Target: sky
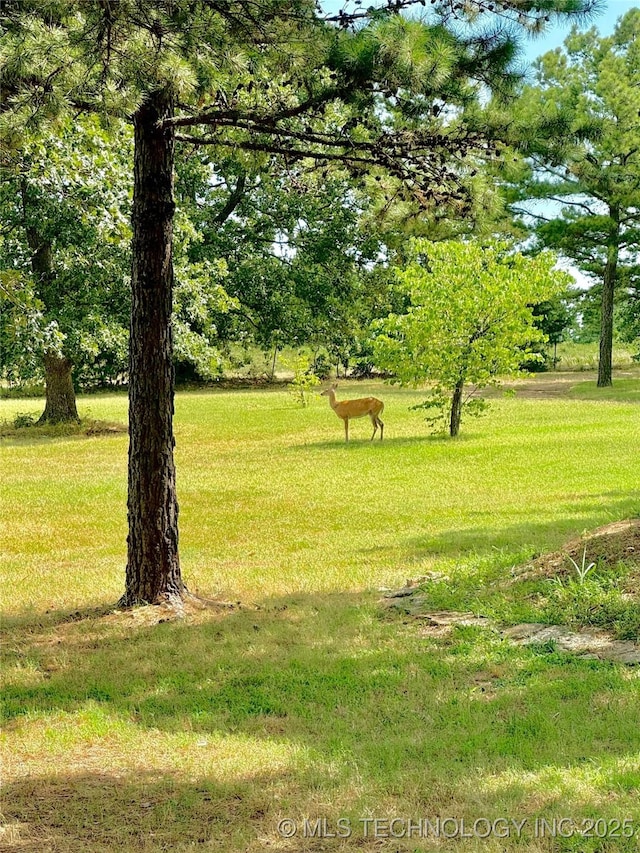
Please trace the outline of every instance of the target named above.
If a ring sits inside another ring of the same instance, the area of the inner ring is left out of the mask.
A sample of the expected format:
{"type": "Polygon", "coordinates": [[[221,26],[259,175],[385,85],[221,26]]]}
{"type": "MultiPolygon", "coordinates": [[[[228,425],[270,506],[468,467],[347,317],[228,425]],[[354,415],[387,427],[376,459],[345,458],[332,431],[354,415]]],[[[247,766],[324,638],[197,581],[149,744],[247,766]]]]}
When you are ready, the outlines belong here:
{"type": "MultiPolygon", "coordinates": [[[[633,8],[640,8],[640,0],[601,0],[601,11],[581,25],[581,29],[588,29],[594,27],[599,31],[600,35],[608,35],[612,33],[615,27],[617,20],[633,8]]],[[[561,24],[555,23],[542,35],[536,38],[528,39],[524,46],[525,60],[531,62],[543,54],[561,45],[571,29],[572,23],[567,22],[561,24]]]]}
{"type": "MultiPolygon", "coordinates": [[[[523,60],[530,64],[539,56],[561,45],[571,29],[572,23],[568,22],[558,23],[551,24],[545,33],[535,38],[528,38],[523,44],[523,60]]],[[[640,0],[600,0],[601,10],[582,25],[586,29],[595,26],[601,35],[608,35],[613,32],[617,20],[633,7],[640,8],[640,0]]],[[[323,0],[322,4],[327,13],[335,13],[345,6],[350,12],[355,8],[353,0],[323,0]]]]}

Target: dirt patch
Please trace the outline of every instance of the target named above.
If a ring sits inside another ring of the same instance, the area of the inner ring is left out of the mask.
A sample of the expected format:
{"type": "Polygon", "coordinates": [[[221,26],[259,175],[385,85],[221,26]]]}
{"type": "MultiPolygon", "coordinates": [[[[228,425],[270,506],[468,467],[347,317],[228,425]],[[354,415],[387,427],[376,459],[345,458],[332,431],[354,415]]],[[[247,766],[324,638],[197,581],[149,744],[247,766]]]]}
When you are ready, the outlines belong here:
{"type": "MultiPolygon", "coordinates": [[[[235,610],[247,609],[249,606],[239,601],[213,600],[186,592],[183,598],[176,597],[161,603],[143,605],[130,608],[121,608],[118,604],[114,609],[104,610],[98,614],[104,624],[127,625],[135,627],[149,627],[161,623],[178,621],[207,613],[223,613],[235,610]]],[[[71,615],[69,622],[85,618],[81,612],[71,615]]],[[[96,613],[90,613],[87,618],[95,618],[96,613]]]]}
{"type": "Polygon", "coordinates": [[[630,591],[637,590],[639,585],[632,580],[640,581],[640,519],[629,519],[602,526],[584,536],[571,540],[559,551],[542,555],[514,573],[518,580],[551,577],[564,577],[575,572],[572,560],[579,566],[593,562],[600,565],[613,566],[622,561],[636,567],[626,579],[627,585],[632,585],[630,591]]]}
{"type": "Polygon", "coordinates": [[[121,423],[113,423],[97,421],[92,421],[94,422],[87,423],[83,433],[88,436],[105,435],[128,433],[128,425],[121,423]]]}
{"type": "MultiPolygon", "coordinates": [[[[506,392],[515,392],[518,398],[531,399],[555,399],[563,397],[571,397],[571,391],[576,386],[588,382],[596,383],[598,376],[597,371],[565,371],[559,372],[553,371],[501,382],[498,387],[482,389],[481,396],[489,398],[499,398],[506,392]]],[[[638,377],[637,369],[627,371],[617,370],[614,376],[618,379],[638,377]]]]}
{"type": "Polygon", "coordinates": [[[575,385],[582,382],[597,379],[597,374],[593,372],[585,372],[579,373],[568,372],[564,373],[542,374],[531,377],[503,382],[500,391],[514,391],[519,398],[555,398],[567,396],[575,385]]]}
{"type": "Polygon", "coordinates": [[[41,619],[5,626],[0,631],[0,648],[20,648],[22,643],[41,650],[55,650],[62,644],[90,647],[99,645],[107,631],[125,635],[160,624],[188,620],[189,625],[207,621],[214,617],[242,610],[258,610],[259,606],[238,601],[213,600],[187,593],[183,600],[169,601],[154,605],[145,605],[124,609],[117,604],[107,607],[95,607],[68,612],[45,611],[41,619]]]}

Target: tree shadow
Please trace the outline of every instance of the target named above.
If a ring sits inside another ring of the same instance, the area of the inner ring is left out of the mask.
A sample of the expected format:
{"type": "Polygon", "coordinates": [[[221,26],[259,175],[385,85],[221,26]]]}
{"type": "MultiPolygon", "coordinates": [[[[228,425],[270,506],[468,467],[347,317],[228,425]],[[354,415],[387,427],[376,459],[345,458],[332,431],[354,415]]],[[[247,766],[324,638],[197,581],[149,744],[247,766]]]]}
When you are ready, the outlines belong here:
{"type": "MultiPolygon", "coordinates": [[[[392,448],[399,448],[426,445],[442,445],[453,440],[446,436],[438,435],[412,436],[386,436],[382,442],[376,437],[372,442],[369,436],[350,436],[349,442],[345,442],[344,437],[328,440],[316,441],[316,440],[303,443],[292,444],[287,447],[287,451],[292,452],[307,451],[311,448],[326,449],[341,449],[352,450],[358,448],[374,446],[382,450],[387,447],[392,448]]],[[[456,437],[455,442],[464,441],[464,437],[456,437]]]]}
{"type": "Polygon", "coordinates": [[[41,427],[37,426],[13,429],[0,433],[0,446],[9,447],[34,446],[46,444],[60,444],[66,442],[75,443],[92,439],[106,439],[128,435],[128,426],[124,423],[114,422],[86,421],[67,429],[54,427],[41,427]]]}
{"type": "Polygon", "coordinates": [[[279,784],[293,793],[298,780],[260,774],[229,784],[210,778],[202,778],[196,783],[187,781],[178,774],[162,772],[75,771],[24,778],[5,786],[4,799],[6,809],[2,849],[46,853],[56,851],[71,853],[127,851],[191,849],[190,845],[207,845],[207,849],[225,849],[231,844],[238,847],[264,830],[266,808],[273,830],[277,825],[277,810],[265,803],[262,793],[267,785],[279,784]]]}
{"type": "Polygon", "coordinates": [[[148,626],[70,622],[66,635],[28,629],[15,639],[6,661],[32,669],[5,690],[6,740],[18,744],[31,725],[43,724],[45,764],[59,761],[59,768],[42,770],[32,754],[5,788],[5,811],[16,824],[25,824],[26,849],[51,850],[177,849],[177,842],[217,844],[216,849],[247,849],[261,837],[276,845],[278,817],[339,816],[346,810],[368,814],[382,802],[401,814],[472,813],[477,808],[499,813],[506,802],[532,815],[531,780],[557,775],[543,803],[569,811],[599,807],[607,791],[631,789],[634,777],[621,775],[620,766],[640,745],[633,686],[619,667],[555,654],[552,649],[516,648],[484,629],[456,628],[450,637],[425,638],[416,622],[380,614],[372,600],[355,595],[287,596],[262,602],[259,609],[202,614],[200,621],[175,621],[148,626]],[[570,781],[586,764],[601,768],[590,795],[570,781]],[[287,752],[288,759],[265,771],[260,755],[262,750],[287,752]],[[76,724],[89,729],[76,741],[66,730],[76,724]],[[248,744],[245,764],[234,757],[240,743],[248,744]],[[95,732],[85,718],[97,719],[95,732]]]}
{"type": "Polygon", "coordinates": [[[567,509],[564,515],[537,522],[525,521],[501,525],[491,512],[466,513],[471,522],[476,517],[478,523],[471,527],[443,530],[432,536],[420,536],[407,540],[403,543],[417,562],[432,557],[453,557],[468,554],[484,555],[499,549],[522,551],[523,547],[542,548],[558,547],[569,538],[574,538],[583,531],[591,530],[603,524],[603,504],[607,509],[607,518],[615,520],[637,516],[638,496],[617,492],[610,492],[603,496],[603,501],[595,501],[591,498],[577,502],[567,509]]]}
{"type": "Polygon", "coordinates": [[[98,619],[105,616],[117,607],[117,603],[115,599],[113,602],[99,605],[70,609],[53,609],[40,612],[28,609],[18,613],[1,614],[0,636],[9,637],[15,630],[25,629],[32,631],[49,628],[85,620],[98,619]]]}

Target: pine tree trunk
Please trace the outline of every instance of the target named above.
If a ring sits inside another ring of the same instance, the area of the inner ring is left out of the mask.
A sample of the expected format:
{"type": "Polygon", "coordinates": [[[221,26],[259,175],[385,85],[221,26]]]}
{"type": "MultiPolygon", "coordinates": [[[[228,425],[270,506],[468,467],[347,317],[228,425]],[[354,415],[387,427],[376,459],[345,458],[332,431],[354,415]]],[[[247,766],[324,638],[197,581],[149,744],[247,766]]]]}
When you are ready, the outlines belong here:
{"type": "Polygon", "coordinates": [[[453,437],[457,436],[459,432],[461,420],[463,388],[464,384],[463,380],[459,380],[454,389],[452,400],[450,420],[450,436],[453,437]]]}
{"type": "Polygon", "coordinates": [[[614,306],[614,297],[619,249],[620,229],[620,223],[619,208],[612,206],[609,212],[612,223],[607,249],[607,259],[604,272],[601,307],[601,325],[599,350],[598,387],[607,387],[612,385],[613,316],[614,306]]]}
{"type": "Polygon", "coordinates": [[[76,403],[75,391],[72,380],[72,365],[69,360],[52,353],[47,353],[44,357],[46,392],[46,398],[45,409],[37,424],[79,421],[76,403]]]}
{"type": "Polygon", "coordinates": [[[163,94],[156,92],[139,108],[134,118],[135,145],[134,170],[132,301],[130,339],[129,424],[130,430],[128,496],[128,557],[125,594],[120,602],[124,607],[180,599],[185,591],[181,576],[178,548],[178,509],[173,449],[174,374],[172,360],[173,347],[171,322],[173,279],[172,249],[174,140],[171,132],[157,127],[158,122],[172,114],[172,104],[163,94]]]}

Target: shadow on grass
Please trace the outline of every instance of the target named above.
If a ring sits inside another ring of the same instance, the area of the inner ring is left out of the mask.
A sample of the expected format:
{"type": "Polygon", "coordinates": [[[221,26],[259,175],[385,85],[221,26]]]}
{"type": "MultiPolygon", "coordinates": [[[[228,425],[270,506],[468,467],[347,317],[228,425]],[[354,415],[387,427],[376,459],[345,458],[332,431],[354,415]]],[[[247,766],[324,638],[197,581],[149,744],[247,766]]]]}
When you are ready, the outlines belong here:
{"type": "Polygon", "coordinates": [[[371,598],[355,595],[313,596],[266,600],[258,611],[235,611],[146,627],[90,619],[66,625],[66,632],[28,630],[14,635],[5,665],[22,674],[5,691],[6,742],[18,748],[31,727],[44,726],[42,748],[50,767],[40,770],[33,746],[4,790],[5,813],[39,841],[15,849],[51,850],[179,849],[190,842],[216,844],[218,850],[256,850],[277,845],[276,819],[283,816],[342,816],[348,808],[367,816],[392,807],[397,815],[498,815],[508,808],[515,818],[559,809],[577,815],[614,807],[619,796],[628,807],[640,775],[619,769],[640,748],[636,688],[621,667],[555,654],[552,648],[530,649],[515,647],[485,629],[457,628],[451,636],[434,639],[421,635],[419,623],[381,615],[371,598]],[[292,750],[289,762],[265,771],[259,749],[292,750]],[[248,763],[236,760],[238,739],[250,744],[248,763]],[[97,716],[102,723],[99,736],[85,719],[97,716]],[[200,739],[214,743],[192,760],[200,739]]]}
{"type": "Polygon", "coordinates": [[[78,423],[39,426],[35,424],[27,427],[15,427],[5,423],[0,425],[0,446],[12,447],[10,446],[37,445],[45,443],[58,443],[64,441],[74,441],[115,436],[120,436],[128,434],[128,425],[120,422],[112,422],[84,419],[78,423]]]}
{"type": "Polygon", "coordinates": [[[640,376],[633,378],[624,378],[614,377],[613,385],[605,388],[598,388],[596,381],[583,381],[575,384],[569,392],[572,399],[581,400],[590,400],[602,402],[621,402],[636,403],[640,402],[640,376]]]}
{"type": "Polygon", "coordinates": [[[345,442],[344,437],[329,440],[315,441],[304,443],[292,444],[287,447],[287,451],[294,452],[304,451],[308,452],[310,448],[327,449],[344,449],[348,451],[374,446],[382,450],[386,448],[392,449],[413,447],[423,445],[446,445],[449,441],[458,443],[466,441],[464,436],[458,436],[455,440],[443,435],[403,436],[386,436],[381,443],[378,436],[372,441],[369,436],[358,437],[350,435],[349,442],[345,442]]]}
{"type": "MultiPolygon", "coordinates": [[[[439,556],[451,557],[472,554],[482,555],[493,552],[497,549],[509,549],[519,553],[525,548],[535,549],[561,546],[569,538],[574,538],[583,531],[592,530],[610,520],[637,517],[640,506],[640,496],[621,492],[613,492],[605,494],[602,501],[586,499],[569,506],[564,515],[535,523],[531,521],[501,525],[492,512],[476,513],[478,522],[475,526],[462,529],[453,528],[428,537],[416,537],[403,543],[416,561],[439,556]],[[606,515],[602,510],[606,506],[606,515]]],[[[467,513],[468,518],[473,521],[475,513],[467,513]]]]}
{"type": "Polygon", "coordinates": [[[98,619],[107,615],[117,607],[117,601],[108,604],[84,607],[80,609],[53,609],[42,612],[37,612],[31,609],[16,613],[7,614],[0,614],[0,621],[1,627],[0,636],[9,637],[13,631],[24,629],[35,631],[54,628],[59,625],[65,625],[85,620],[98,619]]]}
{"type": "MultiPolygon", "coordinates": [[[[285,780],[257,775],[231,784],[222,784],[213,779],[204,778],[197,784],[186,781],[177,774],[158,772],[90,772],[72,771],[26,778],[6,786],[4,794],[5,808],[11,810],[5,816],[4,832],[0,839],[0,849],[34,853],[86,853],[143,850],[183,850],[190,845],[216,845],[216,850],[243,849],[247,841],[264,830],[264,789],[270,785],[285,785],[285,780]]],[[[271,814],[271,830],[277,830],[277,816],[271,814]]]]}

